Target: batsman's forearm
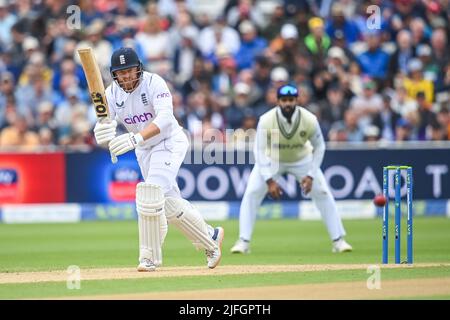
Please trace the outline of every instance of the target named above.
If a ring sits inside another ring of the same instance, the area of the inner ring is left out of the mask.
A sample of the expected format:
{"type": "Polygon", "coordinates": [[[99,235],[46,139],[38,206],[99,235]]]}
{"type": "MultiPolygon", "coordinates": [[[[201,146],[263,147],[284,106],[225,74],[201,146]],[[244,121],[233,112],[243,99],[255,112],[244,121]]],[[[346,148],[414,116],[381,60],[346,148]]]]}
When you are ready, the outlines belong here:
{"type": "Polygon", "coordinates": [[[161,131],[159,127],[153,123],[150,123],[148,126],[139,132],[143,138],[144,140],[144,141],[153,137],[159,134],[160,134],[161,131]]]}

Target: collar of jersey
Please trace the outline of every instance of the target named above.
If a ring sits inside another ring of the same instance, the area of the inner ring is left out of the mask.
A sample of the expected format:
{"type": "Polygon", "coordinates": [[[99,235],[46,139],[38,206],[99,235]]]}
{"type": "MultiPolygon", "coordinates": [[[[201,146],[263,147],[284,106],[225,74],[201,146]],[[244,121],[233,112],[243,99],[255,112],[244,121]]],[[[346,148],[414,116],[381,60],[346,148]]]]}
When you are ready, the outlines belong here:
{"type": "Polygon", "coordinates": [[[298,115],[294,120],[293,127],[292,127],[290,132],[287,132],[284,127],[282,123],[281,124],[282,119],[285,120],[285,119],[281,112],[281,106],[276,112],[276,117],[279,128],[283,136],[287,139],[291,139],[295,134],[299,126],[300,122],[301,115],[300,108],[296,105],[293,116],[294,116],[298,109],[298,115]]]}

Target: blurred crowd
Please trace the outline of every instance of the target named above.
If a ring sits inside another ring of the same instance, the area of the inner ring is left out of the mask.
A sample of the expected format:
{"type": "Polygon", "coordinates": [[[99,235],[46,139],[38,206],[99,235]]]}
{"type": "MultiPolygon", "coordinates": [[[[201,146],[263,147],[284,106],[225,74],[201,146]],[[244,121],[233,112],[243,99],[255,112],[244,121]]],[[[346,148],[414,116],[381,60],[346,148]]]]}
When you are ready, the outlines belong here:
{"type": "MultiPolygon", "coordinates": [[[[90,0],[71,1],[51,0],[0,0],[0,149],[15,146],[28,150],[38,147],[50,148],[94,146],[92,130],[96,120],[87,89],[87,83],[76,52],[77,48],[89,46],[93,48],[106,86],[110,83],[109,64],[112,51],[123,46],[134,47],[148,72],[157,72],[168,81],[172,91],[175,116],[193,137],[201,137],[208,128],[224,133],[235,128],[232,139],[240,139],[255,128],[260,115],[276,105],[276,88],[285,83],[295,83],[300,89],[299,104],[316,114],[320,121],[326,140],[358,142],[368,141],[449,140],[450,136],[450,0],[368,0],[364,1],[332,0],[162,0],[158,1],[90,0]]],[[[219,134],[213,139],[225,141],[231,137],[219,134]]]]}

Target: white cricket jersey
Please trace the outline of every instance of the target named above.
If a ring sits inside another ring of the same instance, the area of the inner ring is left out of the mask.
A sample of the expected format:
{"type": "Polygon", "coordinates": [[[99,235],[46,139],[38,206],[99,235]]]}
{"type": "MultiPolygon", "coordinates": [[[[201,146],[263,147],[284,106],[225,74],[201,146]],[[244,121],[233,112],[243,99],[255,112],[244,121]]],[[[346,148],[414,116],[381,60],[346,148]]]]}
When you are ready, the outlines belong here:
{"type": "Polygon", "coordinates": [[[129,132],[137,133],[146,127],[158,117],[158,119],[155,123],[161,130],[160,134],[145,141],[139,148],[147,149],[155,145],[165,139],[173,136],[182,131],[182,127],[178,123],[173,114],[172,96],[164,79],[156,74],[143,71],[143,75],[140,85],[132,92],[127,94],[114,80],[106,90],[106,97],[112,118],[123,124],[129,132]]]}

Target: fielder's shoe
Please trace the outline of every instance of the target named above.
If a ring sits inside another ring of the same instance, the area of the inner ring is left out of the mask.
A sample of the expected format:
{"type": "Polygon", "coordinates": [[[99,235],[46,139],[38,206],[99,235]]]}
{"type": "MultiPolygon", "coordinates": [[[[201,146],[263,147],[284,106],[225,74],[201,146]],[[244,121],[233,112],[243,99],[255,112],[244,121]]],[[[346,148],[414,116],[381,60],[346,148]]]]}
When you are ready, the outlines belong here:
{"type": "Polygon", "coordinates": [[[156,269],[156,265],[149,259],[145,258],[141,260],[137,268],[138,271],[141,272],[148,272],[155,271],[156,269]]]}
{"type": "Polygon", "coordinates": [[[221,259],[221,252],[222,244],[224,236],[224,230],[222,227],[218,227],[214,229],[214,234],[212,238],[217,245],[216,249],[212,250],[206,250],[207,262],[208,268],[214,269],[219,263],[221,259]]]}
{"type": "Polygon", "coordinates": [[[351,245],[346,242],[343,238],[339,238],[338,240],[334,241],[333,242],[332,252],[335,253],[347,252],[351,252],[353,250],[351,245]]]}
{"type": "Polygon", "coordinates": [[[240,239],[237,240],[235,244],[231,249],[231,253],[236,253],[249,254],[250,252],[250,242],[248,241],[246,241],[240,238],[240,239]]]}

